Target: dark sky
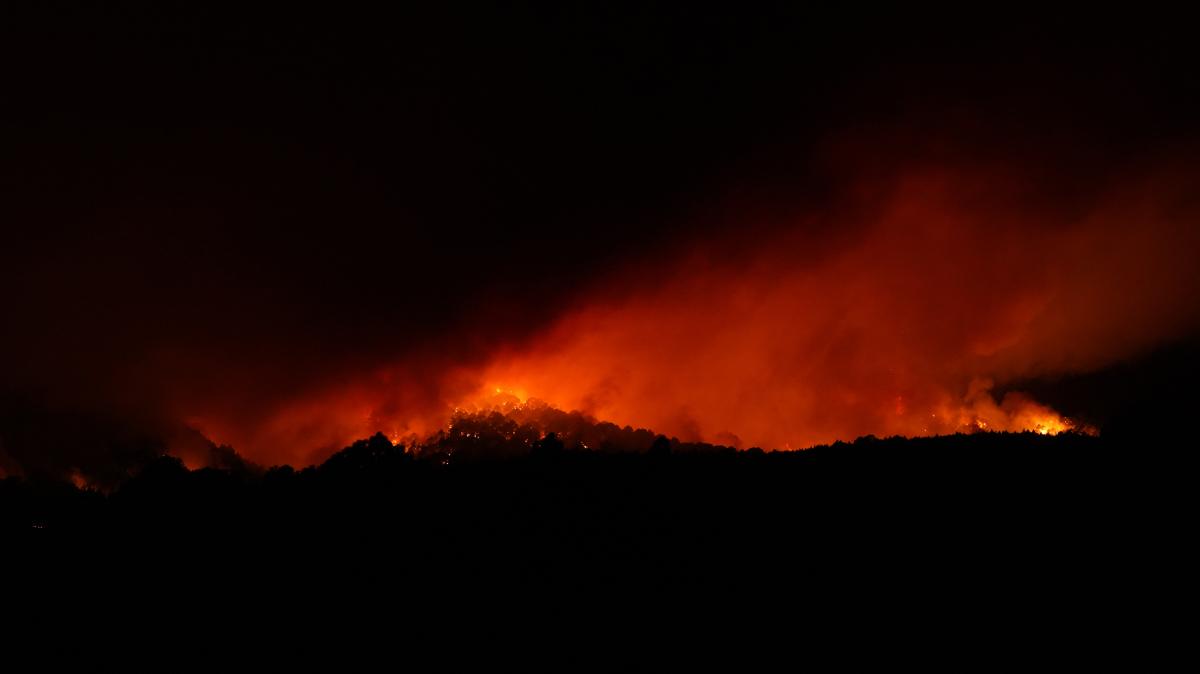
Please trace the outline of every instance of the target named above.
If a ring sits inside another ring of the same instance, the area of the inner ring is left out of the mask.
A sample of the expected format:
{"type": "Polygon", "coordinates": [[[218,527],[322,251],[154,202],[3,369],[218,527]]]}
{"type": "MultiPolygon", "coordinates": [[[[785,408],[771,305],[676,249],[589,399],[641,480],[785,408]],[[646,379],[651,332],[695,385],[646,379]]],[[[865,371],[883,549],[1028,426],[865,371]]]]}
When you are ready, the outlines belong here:
{"type": "MultiPolygon", "coordinates": [[[[230,418],[259,415],[274,401],[406,359],[414,389],[436,387],[418,373],[486,361],[495,349],[533,336],[585,295],[632,293],[693,242],[720,240],[731,260],[770,236],[793,215],[846,204],[855,188],[905,162],[988,163],[1020,168],[1038,186],[1022,199],[1068,214],[1145,162],[1174,161],[1195,142],[1200,108],[1195,41],[1186,22],[1168,16],[958,12],[912,10],[816,12],[797,3],[615,6],[550,3],[375,10],[281,4],[218,10],[206,3],[32,3],[0,10],[0,149],[0,281],[5,289],[4,329],[0,334],[8,453],[40,457],[29,409],[64,410],[158,433],[193,401],[230,418]]],[[[815,240],[834,241],[847,220],[808,222],[815,240]]]]}

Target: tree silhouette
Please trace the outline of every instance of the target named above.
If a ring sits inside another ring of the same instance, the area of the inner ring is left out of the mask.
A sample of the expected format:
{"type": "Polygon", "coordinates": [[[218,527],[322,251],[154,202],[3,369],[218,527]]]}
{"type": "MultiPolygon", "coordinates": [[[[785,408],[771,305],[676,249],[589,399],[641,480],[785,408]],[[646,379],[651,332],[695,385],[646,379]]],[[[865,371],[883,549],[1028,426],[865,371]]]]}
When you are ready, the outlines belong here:
{"type": "Polygon", "coordinates": [[[537,457],[544,458],[548,458],[561,456],[565,450],[564,444],[558,437],[556,433],[551,432],[535,443],[532,448],[532,454],[537,457]]]}
{"type": "Polygon", "coordinates": [[[658,435],[648,450],[649,455],[656,458],[662,458],[670,456],[671,452],[671,443],[669,439],[663,435],[658,435]]]}

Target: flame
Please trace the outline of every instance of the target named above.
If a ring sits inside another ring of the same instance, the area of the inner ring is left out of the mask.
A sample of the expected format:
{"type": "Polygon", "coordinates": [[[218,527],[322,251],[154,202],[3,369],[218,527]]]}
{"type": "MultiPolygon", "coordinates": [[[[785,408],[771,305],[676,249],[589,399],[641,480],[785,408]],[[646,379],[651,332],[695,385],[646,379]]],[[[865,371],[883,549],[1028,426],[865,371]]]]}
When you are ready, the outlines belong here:
{"type": "Polygon", "coordinates": [[[572,307],[522,339],[495,339],[484,356],[433,371],[427,351],[401,359],[366,376],[282,403],[262,420],[238,426],[214,414],[204,428],[214,440],[248,448],[257,460],[312,461],[380,429],[393,438],[420,438],[444,428],[456,410],[516,410],[534,400],[620,425],[649,429],[682,439],[744,447],[802,448],[865,436],[915,436],[987,431],[1096,433],[1094,429],[1009,388],[1019,380],[1090,371],[1194,330],[1200,319],[1188,293],[1200,287],[1193,251],[1200,245],[1200,230],[1153,191],[1097,204],[1094,211],[1062,218],[1060,212],[1041,213],[993,191],[994,176],[938,173],[908,175],[863,214],[834,213],[802,226],[763,228],[748,245],[743,238],[701,240],[649,266],[615,270],[578,296],[572,307]],[[263,460],[262,447],[283,448],[263,460]]]}
{"type": "Polygon", "coordinates": [[[1096,432],[1019,393],[993,394],[996,378],[1003,383],[1036,372],[1085,369],[1100,358],[1095,345],[1124,339],[1124,324],[1111,318],[1114,305],[1138,306],[1142,299],[1094,287],[1090,260],[1101,258],[1146,278],[1148,260],[1179,257],[1165,250],[1166,241],[1144,242],[1111,216],[1070,226],[962,209],[953,178],[909,183],[856,239],[834,249],[803,236],[781,236],[731,267],[714,248],[702,248],[681,257],[634,293],[616,297],[601,295],[563,317],[532,341],[497,353],[480,376],[491,391],[514,391],[617,423],[650,428],[689,440],[772,447],[804,447],[871,434],[915,436],[986,430],[1049,433],[1096,432]],[[1119,257],[1122,246],[1154,250],[1154,254],[1119,257]],[[1087,251],[1086,259],[1064,260],[1060,251],[1087,251]],[[807,248],[824,245],[824,250],[801,263],[807,248]]]}

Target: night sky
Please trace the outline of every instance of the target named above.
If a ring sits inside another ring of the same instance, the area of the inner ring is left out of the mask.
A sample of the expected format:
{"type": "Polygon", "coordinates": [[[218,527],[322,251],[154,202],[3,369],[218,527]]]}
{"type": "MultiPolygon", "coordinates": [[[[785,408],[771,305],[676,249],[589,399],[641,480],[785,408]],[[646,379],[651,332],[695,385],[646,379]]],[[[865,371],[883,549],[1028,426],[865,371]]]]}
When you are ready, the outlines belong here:
{"type": "Polygon", "coordinates": [[[0,8],[0,284],[4,289],[0,357],[0,472],[106,475],[141,448],[225,443],[259,463],[310,464],[377,430],[399,440],[434,432],[454,407],[509,394],[694,441],[793,449],[866,435],[926,435],[975,428],[1028,431],[1066,422],[1104,431],[1130,409],[1151,413],[1144,392],[1193,366],[1198,325],[1200,82],[1194,26],[1166,16],[947,13],[906,9],[828,13],[789,3],[702,9],[687,3],[622,8],[564,3],[378,10],[260,5],[222,12],[203,3],[105,3],[0,8]]]}

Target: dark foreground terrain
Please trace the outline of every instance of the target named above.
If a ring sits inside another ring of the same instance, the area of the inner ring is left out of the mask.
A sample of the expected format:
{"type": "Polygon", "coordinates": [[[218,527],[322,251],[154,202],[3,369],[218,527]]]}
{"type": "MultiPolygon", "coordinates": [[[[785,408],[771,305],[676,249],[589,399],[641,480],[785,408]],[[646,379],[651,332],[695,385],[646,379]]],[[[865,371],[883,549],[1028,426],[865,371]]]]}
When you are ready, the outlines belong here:
{"type": "MultiPolygon", "coordinates": [[[[311,469],[237,467],[188,471],[176,458],[160,457],[111,493],[78,489],[68,483],[10,478],[0,483],[0,503],[11,585],[38,594],[36,630],[58,629],[61,621],[81,621],[88,630],[99,617],[135,612],[138,627],[205,640],[286,631],[293,656],[301,633],[327,644],[334,636],[385,650],[409,621],[456,644],[450,662],[493,658],[493,651],[463,634],[503,633],[509,651],[548,657],[542,641],[564,634],[626,650],[641,642],[672,653],[668,634],[682,627],[690,636],[688,658],[704,660],[710,633],[713,648],[760,652],[742,630],[784,629],[771,650],[814,640],[806,623],[854,642],[853,657],[895,657],[894,647],[956,660],[1022,663],[1048,643],[1061,655],[1123,644],[1121,657],[1130,664],[1161,655],[1130,647],[1133,637],[1172,640],[1182,624],[1162,620],[1161,607],[1183,599],[1176,581],[1187,545],[1185,493],[1167,487],[1188,481],[1157,454],[1117,438],[982,433],[926,439],[873,439],[790,453],[691,451],[659,441],[643,453],[580,451],[542,440],[526,455],[456,459],[432,452],[416,457],[381,436],[359,442],[311,469]],[[861,642],[863,630],[892,637],[890,642],[861,642]]],[[[606,656],[589,649],[554,663],[571,668],[606,656]]]]}
{"type": "Polygon", "coordinates": [[[707,579],[738,583],[734,569],[749,561],[758,573],[790,573],[800,564],[835,558],[876,572],[912,563],[934,550],[948,555],[928,562],[964,569],[974,559],[1050,570],[1059,558],[1092,565],[1102,557],[1121,556],[1167,521],[1156,510],[1168,507],[1155,460],[1098,437],[983,433],[923,439],[867,439],[789,454],[712,448],[691,451],[659,440],[644,454],[569,450],[551,436],[522,456],[457,458],[449,452],[415,455],[379,436],[356,443],[317,467],[298,471],[286,466],[263,470],[247,465],[190,471],[173,457],[159,457],[109,494],[65,483],[9,478],[0,483],[0,515],[8,540],[36,547],[67,542],[145,546],[183,544],[219,557],[226,551],[252,572],[254,555],[294,555],[300,565],[321,556],[336,559],[340,550],[370,551],[373,564],[397,564],[443,583],[459,574],[498,573],[515,582],[557,580],[601,585],[629,575],[669,583],[707,579]]]}

